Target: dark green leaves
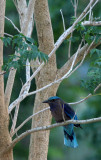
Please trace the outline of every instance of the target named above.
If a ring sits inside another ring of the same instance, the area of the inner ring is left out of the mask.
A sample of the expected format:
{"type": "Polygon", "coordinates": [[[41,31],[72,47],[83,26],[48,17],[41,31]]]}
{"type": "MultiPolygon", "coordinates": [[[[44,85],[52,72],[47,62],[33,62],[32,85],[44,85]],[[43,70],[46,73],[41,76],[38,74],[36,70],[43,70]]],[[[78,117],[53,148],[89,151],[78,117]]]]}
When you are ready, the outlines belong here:
{"type": "Polygon", "coordinates": [[[94,56],[92,55],[97,54],[99,58],[100,56],[101,58],[101,50],[95,48],[90,51],[90,56],[94,56]]]}
{"type": "Polygon", "coordinates": [[[77,38],[77,36],[73,36],[74,37],[70,37],[68,40],[68,41],[72,41],[73,43],[79,41],[77,40],[81,40],[80,39],[79,35],[77,38]]]}
{"type": "Polygon", "coordinates": [[[101,68],[93,67],[89,69],[87,75],[86,79],[82,80],[81,85],[82,87],[86,88],[89,92],[93,94],[94,93],[94,89],[98,86],[99,83],[101,83],[101,68]]]}
{"type": "Polygon", "coordinates": [[[91,27],[86,26],[86,27],[81,24],[83,23],[79,22],[75,27],[75,28],[78,33],[78,35],[79,35],[90,45],[93,40],[96,42],[94,43],[98,43],[99,40],[101,40],[101,28],[100,27],[90,26],[91,27]]]}
{"type": "Polygon", "coordinates": [[[74,15],[73,17],[72,15],[70,23],[72,25],[75,21],[77,19],[74,15]]]}
{"type": "Polygon", "coordinates": [[[93,58],[94,60],[91,64],[91,65],[88,71],[86,78],[83,80],[82,81],[81,86],[87,89],[88,91],[89,89],[89,92],[93,94],[94,90],[97,86],[100,82],[101,84],[101,50],[95,48],[90,51],[90,56],[95,56],[96,58],[97,59],[93,58]]]}
{"type": "Polygon", "coordinates": [[[82,31],[86,30],[85,26],[81,24],[83,23],[79,22],[78,23],[75,27],[76,30],[81,32],[82,31]]]}
{"type": "Polygon", "coordinates": [[[25,63],[28,58],[29,61],[34,60],[36,60],[38,57],[39,61],[44,61],[46,63],[48,60],[48,55],[45,54],[39,51],[37,46],[36,46],[35,42],[32,38],[26,37],[22,34],[18,34],[18,35],[13,36],[13,38],[5,37],[0,37],[0,38],[3,42],[6,47],[8,47],[8,45],[12,45],[13,49],[18,53],[20,54],[18,55],[12,54],[8,60],[8,62],[4,64],[3,69],[7,71],[8,70],[12,67],[16,68],[14,69],[19,69],[24,66],[25,66],[25,63]]]}
{"type": "Polygon", "coordinates": [[[8,47],[9,44],[10,46],[12,39],[13,38],[7,37],[0,37],[0,38],[3,42],[6,47],[8,47]]]}

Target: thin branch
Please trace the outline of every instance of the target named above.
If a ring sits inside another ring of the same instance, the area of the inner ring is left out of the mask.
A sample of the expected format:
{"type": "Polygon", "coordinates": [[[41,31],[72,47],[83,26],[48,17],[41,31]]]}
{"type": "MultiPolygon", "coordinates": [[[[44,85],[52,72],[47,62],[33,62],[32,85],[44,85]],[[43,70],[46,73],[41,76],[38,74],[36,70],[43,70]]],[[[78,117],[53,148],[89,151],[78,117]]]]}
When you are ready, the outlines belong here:
{"type": "Polygon", "coordinates": [[[62,19],[64,31],[66,31],[65,23],[63,13],[61,8],[60,11],[62,19]]]}
{"type": "Polygon", "coordinates": [[[70,120],[60,123],[56,123],[51,125],[45,126],[34,128],[30,130],[28,130],[25,132],[21,134],[21,135],[14,139],[10,145],[10,146],[7,147],[6,150],[5,150],[0,154],[2,154],[13,148],[16,144],[17,143],[24,138],[30,134],[34,133],[35,132],[44,131],[52,129],[57,127],[64,126],[70,124],[88,124],[92,123],[99,122],[101,121],[101,117],[97,117],[99,118],[95,118],[84,120],[70,120]]]}
{"type": "Polygon", "coordinates": [[[85,21],[81,23],[82,25],[87,26],[101,26],[101,21],[85,21]]]}
{"type": "MultiPolygon", "coordinates": [[[[68,77],[73,73],[81,66],[84,61],[84,60],[90,49],[94,43],[95,40],[93,40],[93,41],[85,52],[83,57],[79,65],[72,71],[70,72],[72,73],[68,74],[68,77]]],[[[80,49],[81,48],[79,48],[78,53],[80,49]]],[[[67,78],[67,77],[66,76],[66,78],[67,78]]]]}
{"type": "MultiPolygon", "coordinates": [[[[67,104],[74,105],[79,104],[91,97],[94,95],[90,94],[81,100],[76,102],[69,103],[67,104]]],[[[101,83],[95,88],[94,93],[101,87],[101,83]]]]}
{"type": "MultiPolygon", "coordinates": [[[[27,58],[26,65],[26,83],[30,78],[30,63],[28,59],[27,58]]],[[[28,93],[30,88],[30,80],[28,84],[26,87],[25,92],[28,93]]]]}
{"type": "MultiPolygon", "coordinates": [[[[70,39],[69,43],[68,52],[68,60],[70,58],[71,48],[71,43],[72,43],[70,39]]],[[[71,39],[73,35],[73,31],[71,34],[71,39]]]]}
{"type": "Polygon", "coordinates": [[[50,109],[50,107],[48,107],[44,109],[39,111],[40,112],[35,113],[29,117],[18,126],[12,134],[13,137],[14,135],[14,134],[18,132],[25,124],[35,116],[38,115],[38,114],[50,109]]]}
{"type": "MultiPolygon", "coordinates": [[[[15,111],[12,125],[10,133],[12,135],[15,129],[18,115],[20,103],[16,105],[16,107],[15,111]]],[[[30,64],[28,59],[26,62],[26,81],[28,81],[30,77],[30,64]]],[[[24,92],[25,94],[29,92],[30,86],[30,81],[29,83],[26,87],[24,92]]],[[[21,91],[19,96],[22,94],[21,91]]]]}
{"type": "Polygon", "coordinates": [[[74,6],[74,4],[72,0],[71,1],[73,8],[74,6]]]}
{"type": "Polygon", "coordinates": [[[3,75],[7,72],[5,71],[1,72],[0,71],[0,75],[3,75]]]}
{"type": "MultiPolygon", "coordinates": [[[[74,4],[72,0],[71,0],[72,6],[73,4],[74,12],[74,16],[77,17],[77,12],[78,0],[74,0],[74,4]]],[[[70,39],[69,43],[68,52],[68,60],[70,58],[71,48],[72,41],[70,39]]],[[[73,36],[73,31],[71,34],[71,39],[73,36]]]]}
{"type": "Polygon", "coordinates": [[[3,34],[6,35],[10,37],[13,37],[13,35],[6,33],[3,34]]]}
{"type": "Polygon", "coordinates": [[[74,4],[72,0],[71,0],[72,5],[74,9],[74,16],[77,17],[77,12],[78,0],[74,0],[74,4]]]}
{"type": "Polygon", "coordinates": [[[79,46],[77,51],[75,55],[71,66],[69,70],[61,79],[62,80],[66,78],[67,78],[68,74],[69,75],[73,68],[76,60],[81,47],[82,43],[82,40],[81,43],[79,46]]]}
{"type": "Polygon", "coordinates": [[[11,137],[13,132],[14,132],[16,125],[18,115],[19,109],[19,105],[21,104],[17,104],[15,111],[14,117],[12,121],[13,121],[10,133],[11,137]]]}
{"type": "Polygon", "coordinates": [[[92,11],[91,5],[90,7],[89,17],[89,21],[91,21],[92,11]]]}
{"type": "Polygon", "coordinates": [[[5,16],[5,20],[6,18],[9,22],[10,20],[10,22],[16,30],[20,33],[22,32],[15,26],[15,25],[12,21],[12,20],[5,16]]]}
{"type": "MultiPolygon", "coordinates": [[[[90,6],[92,5],[91,9],[93,9],[95,6],[99,2],[99,0],[96,0],[94,4],[93,3],[90,3],[90,6]],[[92,4],[93,4],[93,5],[92,4]]],[[[81,18],[82,21],[89,13],[90,12],[90,8],[87,13],[84,15],[84,17],[81,18]]]]}

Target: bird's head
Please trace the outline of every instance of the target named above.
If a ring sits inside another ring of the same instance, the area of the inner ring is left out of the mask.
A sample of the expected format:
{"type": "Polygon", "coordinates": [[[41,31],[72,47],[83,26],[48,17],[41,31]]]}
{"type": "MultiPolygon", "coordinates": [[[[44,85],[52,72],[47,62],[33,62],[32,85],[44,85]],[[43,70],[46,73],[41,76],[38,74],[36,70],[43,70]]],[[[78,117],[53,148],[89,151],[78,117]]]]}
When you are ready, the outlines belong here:
{"type": "Polygon", "coordinates": [[[50,98],[42,102],[44,103],[53,104],[59,102],[57,101],[61,101],[61,99],[59,97],[55,96],[54,97],[50,97],[50,98]]]}

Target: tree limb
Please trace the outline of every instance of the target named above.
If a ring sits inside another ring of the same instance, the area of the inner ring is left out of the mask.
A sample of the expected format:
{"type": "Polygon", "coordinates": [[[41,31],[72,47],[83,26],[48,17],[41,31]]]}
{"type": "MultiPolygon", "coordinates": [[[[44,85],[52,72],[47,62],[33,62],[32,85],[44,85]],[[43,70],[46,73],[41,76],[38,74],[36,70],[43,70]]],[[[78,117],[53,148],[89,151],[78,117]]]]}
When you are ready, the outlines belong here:
{"type": "MultiPolygon", "coordinates": [[[[84,55],[84,54],[86,50],[88,55],[90,51],[90,50],[97,47],[97,46],[101,44],[101,42],[97,43],[99,44],[94,44],[89,48],[89,45],[87,44],[86,44],[80,49],[76,60],[75,65],[81,60],[82,60],[82,59],[84,55]],[[88,47],[89,49],[88,51],[88,47]]],[[[70,67],[70,65],[72,62],[74,58],[75,54],[63,65],[63,67],[58,70],[57,73],[57,77],[59,78],[63,76],[65,74],[66,74],[70,67]]]]}
{"type": "Polygon", "coordinates": [[[3,152],[6,152],[14,147],[16,144],[17,143],[24,138],[30,134],[34,133],[35,132],[43,131],[50,130],[50,129],[58,127],[63,126],[70,124],[88,124],[92,123],[99,122],[101,121],[101,117],[97,117],[99,118],[95,118],[84,120],[70,120],[60,123],[56,123],[51,125],[45,126],[34,128],[30,130],[27,130],[27,131],[23,133],[12,141],[11,145],[7,147],[5,151],[3,152]]]}
{"type": "Polygon", "coordinates": [[[85,21],[81,23],[82,25],[87,26],[101,26],[101,21],[85,21]]]}
{"type": "MultiPolygon", "coordinates": [[[[50,109],[50,107],[48,107],[44,109],[39,111],[40,112],[34,113],[34,114],[30,116],[18,126],[12,134],[12,136],[16,133],[17,133],[19,129],[20,129],[31,119],[38,114],[50,109]]],[[[74,105],[79,104],[83,102],[94,95],[90,94],[81,100],[76,102],[68,103],[70,105],[74,105]]],[[[101,83],[95,88],[94,93],[101,87],[101,83]]]]}

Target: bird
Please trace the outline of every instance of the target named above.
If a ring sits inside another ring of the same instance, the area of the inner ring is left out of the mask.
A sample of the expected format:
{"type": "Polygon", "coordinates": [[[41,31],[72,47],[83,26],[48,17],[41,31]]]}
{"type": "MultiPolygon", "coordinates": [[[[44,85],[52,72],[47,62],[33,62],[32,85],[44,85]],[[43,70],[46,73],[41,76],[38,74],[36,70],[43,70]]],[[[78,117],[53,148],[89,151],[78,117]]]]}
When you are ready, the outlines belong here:
{"type": "MultiPolygon", "coordinates": [[[[47,99],[48,100],[43,101],[43,103],[47,103],[50,107],[50,109],[52,116],[55,120],[57,123],[62,122],[66,120],[72,120],[70,119],[78,120],[76,113],[71,107],[68,103],[64,102],[61,98],[57,96],[54,96],[47,99]]],[[[68,147],[74,148],[78,147],[78,145],[76,137],[74,131],[74,126],[77,127],[78,127],[82,128],[80,124],[69,124],[64,126],[63,125],[64,137],[64,145],[68,147]]]]}

